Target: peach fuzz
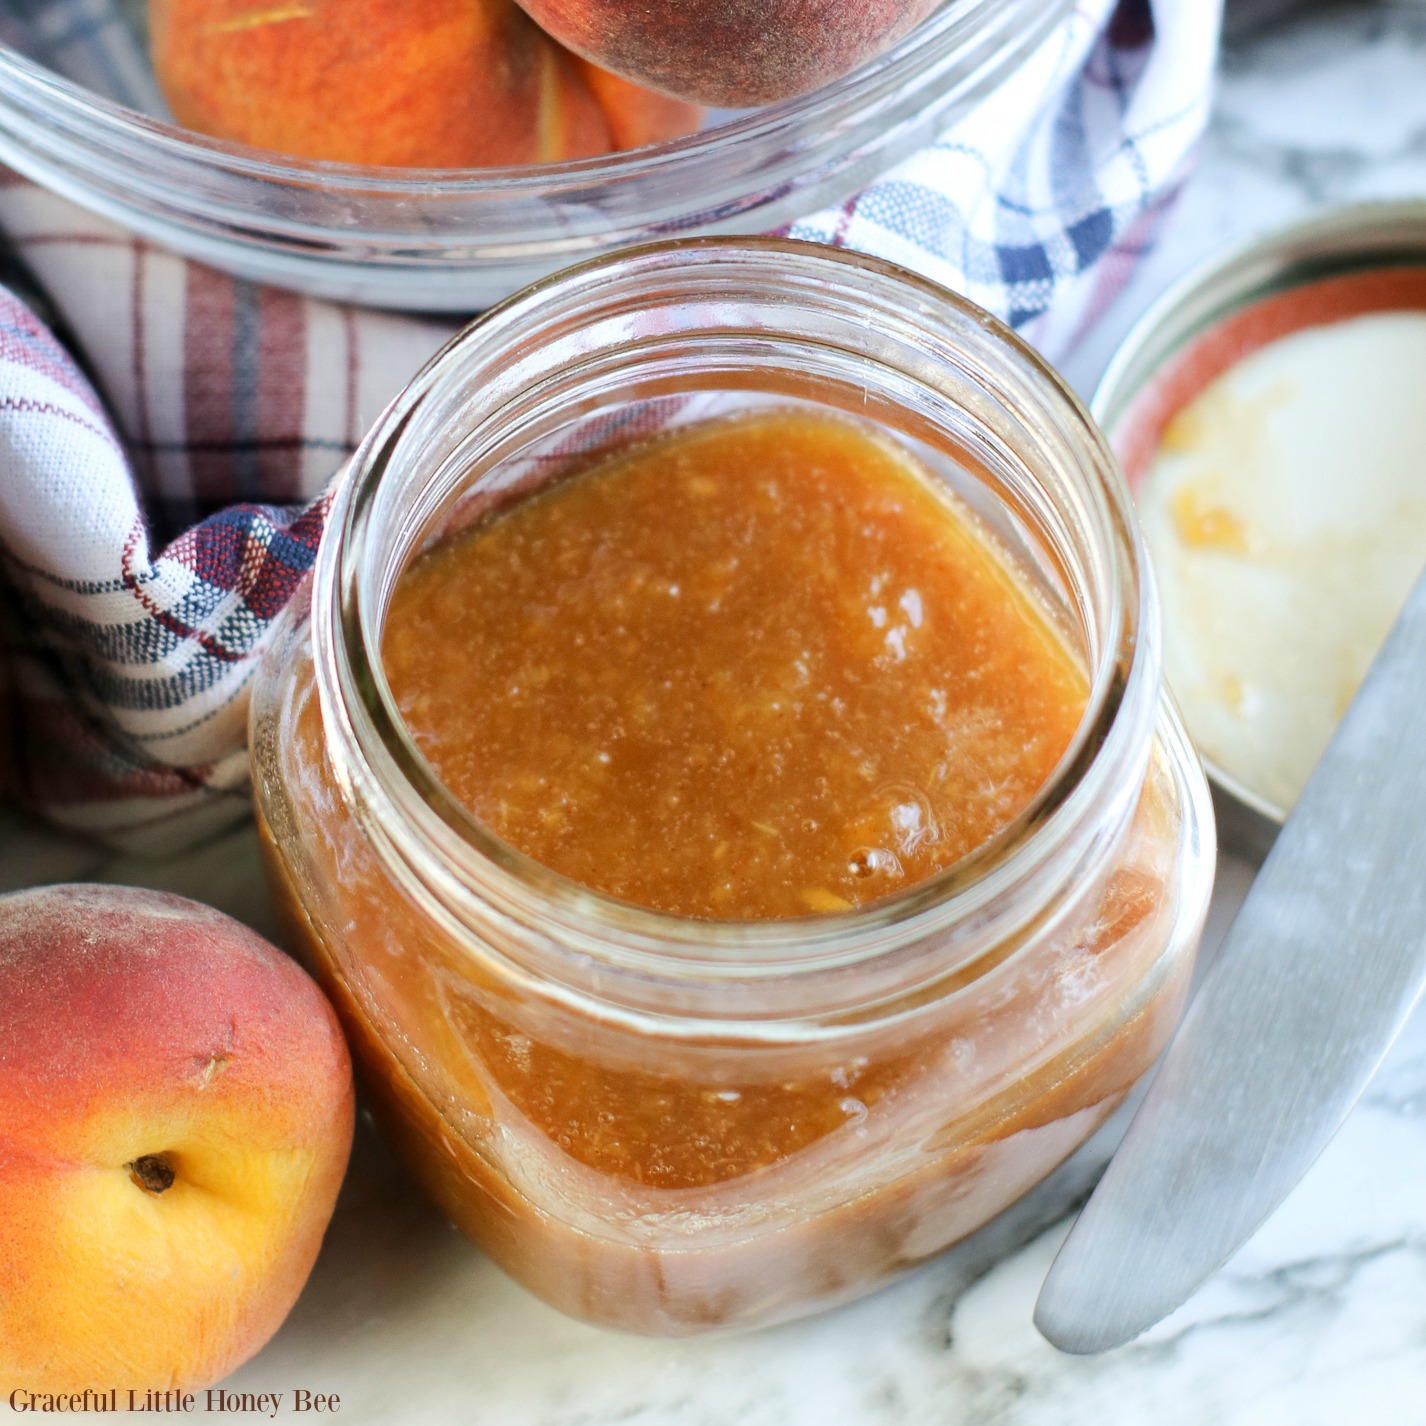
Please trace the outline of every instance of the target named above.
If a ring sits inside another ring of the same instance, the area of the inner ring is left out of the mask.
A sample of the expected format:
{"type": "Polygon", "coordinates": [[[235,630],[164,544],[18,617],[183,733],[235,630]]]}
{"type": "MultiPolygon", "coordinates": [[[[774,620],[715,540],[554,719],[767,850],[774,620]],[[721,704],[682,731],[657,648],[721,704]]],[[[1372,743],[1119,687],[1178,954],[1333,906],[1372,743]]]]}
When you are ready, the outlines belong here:
{"type": "MultiPolygon", "coordinates": [[[[150,0],[150,28],[155,73],[179,123],[202,133],[294,156],[377,166],[469,168],[548,162],[594,156],[618,147],[624,114],[607,114],[578,61],[547,36],[510,0],[236,0],[150,0]]],[[[702,111],[660,98],[657,122],[640,130],[643,143],[696,130],[702,111]]]]}
{"type": "Polygon", "coordinates": [[[571,50],[637,84],[701,104],[737,108],[767,104],[803,94],[844,75],[885,49],[939,7],[945,0],[666,0],[661,5],[634,4],[627,0],[517,0],[524,10],[548,33],[571,50]]]}
{"type": "Polygon", "coordinates": [[[300,967],[236,921],[183,898],[124,888],[69,885],[0,897],[0,1392],[195,1388],[216,1381],[254,1354],[280,1325],[309,1275],[345,1172],[355,1117],[350,1060],[331,1007],[300,967]]]}

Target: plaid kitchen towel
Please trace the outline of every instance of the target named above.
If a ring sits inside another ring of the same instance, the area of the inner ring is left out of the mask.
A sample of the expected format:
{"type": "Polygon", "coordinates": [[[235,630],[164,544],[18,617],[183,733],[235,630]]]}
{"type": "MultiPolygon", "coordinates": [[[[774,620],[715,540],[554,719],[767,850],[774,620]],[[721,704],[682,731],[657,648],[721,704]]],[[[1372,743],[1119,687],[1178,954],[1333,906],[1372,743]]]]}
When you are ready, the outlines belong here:
{"type": "MultiPolygon", "coordinates": [[[[0,182],[0,229],[9,239],[14,280],[31,300],[0,288],[0,583],[9,611],[15,794],[59,823],[125,847],[160,854],[184,847],[247,814],[246,693],[255,655],[311,564],[322,528],[325,488],[368,424],[456,325],[338,307],[239,281],[158,250],[12,175],[0,182]]],[[[1063,354],[1118,288],[1184,170],[1206,120],[1219,23],[1214,0],[1084,0],[1027,66],[964,122],[843,206],[791,225],[790,235],[871,251],[941,280],[1012,322],[1052,357],[1063,354]]],[[[144,73],[122,50],[129,31],[107,23],[109,0],[28,6],[44,23],[55,66],[77,73],[97,38],[109,47],[105,73],[144,73]]]]}

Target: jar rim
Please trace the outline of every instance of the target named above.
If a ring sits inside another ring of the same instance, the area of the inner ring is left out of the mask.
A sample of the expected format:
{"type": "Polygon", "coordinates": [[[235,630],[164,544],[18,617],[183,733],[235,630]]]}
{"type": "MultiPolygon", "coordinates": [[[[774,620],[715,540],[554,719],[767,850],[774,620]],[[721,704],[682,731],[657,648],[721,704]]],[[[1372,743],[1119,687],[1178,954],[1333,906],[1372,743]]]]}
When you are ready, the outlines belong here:
{"type": "Polygon", "coordinates": [[[437,354],[381,417],[358,449],[335,497],[315,576],[313,608],[324,715],[359,749],[366,789],[382,797],[387,813],[375,835],[402,837],[413,831],[450,886],[478,881],[484,892],[529,893],[563,929],[597,933],[577,939],[586,950],[647,969],[675,965],[741,975],[772,964],[778,972],[844,965],[921,935],[948,917],[985,913],[1079,827],[1111,760],[1145,767],[1160,699],[1157,639],[1141,637],[1157,620],[1156,598],[1122,480],[1107,443],[1079,399],[1051,366],[1011,330],[968,300],[880,258],[788,239],[715,237],[650,244],[593,260],[533,284],[472,323],[437,354]],[[480,356],[489,364],[503,345],[529,339],[521,324],[595,299],[610,306],[643,275],[708,278],[710,265],[767,262],[784,282],[794,270],[826,285],[841,279],[893,294],[930,334],[979,343],[1008,357],[1078,448],[1072,461],[1085,477],[1083,497],[1108,540],[1111,577],[1106,637],[1090,671],[1090,695],[1075,735],[1050,777],[1011,822],[960,861],[908,888],[849,911],[767,921],[716,920],[672,914],[624,902],[564,877],[500,840],[444,787],[406,730],[381,666],[379,613],[364,555],[376,497],[404,435],[453,366],[480,356]]]}

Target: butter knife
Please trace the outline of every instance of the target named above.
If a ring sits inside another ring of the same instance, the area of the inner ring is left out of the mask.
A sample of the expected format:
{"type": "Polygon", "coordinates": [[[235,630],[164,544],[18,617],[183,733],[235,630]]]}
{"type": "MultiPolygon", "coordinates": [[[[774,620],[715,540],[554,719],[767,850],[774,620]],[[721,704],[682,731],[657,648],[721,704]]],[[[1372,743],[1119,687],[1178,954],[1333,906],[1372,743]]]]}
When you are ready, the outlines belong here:
{"type": "Polygon", "coordinates": [[[1270,1216],[1330,1141],[1374,1074],[1426,986],[1426,581],[1422,575],[1249,892],[1118,1151],[1059,1252],[1038,1298],[1034,1322],[1049,1342],[1071,1353],[1096,1353],[1125,1343],[1179,1307],[1270,1216]]]}

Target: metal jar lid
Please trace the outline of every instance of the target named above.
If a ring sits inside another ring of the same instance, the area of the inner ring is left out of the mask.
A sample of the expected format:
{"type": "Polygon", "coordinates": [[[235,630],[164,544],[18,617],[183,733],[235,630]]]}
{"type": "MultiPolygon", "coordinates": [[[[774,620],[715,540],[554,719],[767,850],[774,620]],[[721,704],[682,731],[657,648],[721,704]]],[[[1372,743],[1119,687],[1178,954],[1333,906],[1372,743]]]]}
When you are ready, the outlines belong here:
{"type": "MultiPolygon", "coordinates": [[[[1157,300],[1132,329],[1100,381],[1090,406],[1096,419],[1118,450],[1115,431],[1146,386],[1196,339],[1226,319],[1268,297],[1353,273],[1396,267],[1426,267],[1426,200],[1361,204],[1331,209],[1307,220],[1238,245],[1194,269],[1157,300]]],[[[1272,844],[1288,811],[1204,758],[1218,817],[1220,843],[1227,849],[1260,860],[1272,844]]]]}

